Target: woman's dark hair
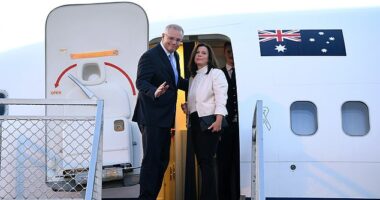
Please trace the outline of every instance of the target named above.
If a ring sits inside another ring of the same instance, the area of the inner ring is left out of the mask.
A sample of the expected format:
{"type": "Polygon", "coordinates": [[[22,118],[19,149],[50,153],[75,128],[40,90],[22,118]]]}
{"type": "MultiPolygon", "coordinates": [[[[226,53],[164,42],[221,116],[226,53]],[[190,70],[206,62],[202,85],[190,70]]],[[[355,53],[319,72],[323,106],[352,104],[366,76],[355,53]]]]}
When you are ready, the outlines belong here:
{"type": "Polygon", "coordinates": [[[217,68],[218,64],[214,53],[211,47],[207,44],[203,43],[200,43],[196,45],[193,50],[188,64],[188,68],[192,77],[193,77],[196,75],[196,71],[198,70],[196,63],[195,64],[194,59],[196,55],[196,53],[199,47],[206,47],[208,51],[208,69],[206,74],[208,74],[212,68],[217,68]]]}

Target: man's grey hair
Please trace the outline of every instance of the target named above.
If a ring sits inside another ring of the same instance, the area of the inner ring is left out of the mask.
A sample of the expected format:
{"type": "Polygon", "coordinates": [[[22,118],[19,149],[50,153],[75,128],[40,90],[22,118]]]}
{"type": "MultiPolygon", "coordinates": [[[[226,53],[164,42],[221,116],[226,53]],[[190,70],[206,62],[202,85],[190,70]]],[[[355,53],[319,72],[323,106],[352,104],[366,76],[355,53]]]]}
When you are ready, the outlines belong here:
{"type": "Polygon", "coordinates": [[[169,29],[173,29],[178,31],[181,32],[182,38],[184,35],[184,31],[182,27],[176,24],[170,24],[168,25],[167,25],[165,29],[165,33],[169,33],[168,32],[169,29]]]}

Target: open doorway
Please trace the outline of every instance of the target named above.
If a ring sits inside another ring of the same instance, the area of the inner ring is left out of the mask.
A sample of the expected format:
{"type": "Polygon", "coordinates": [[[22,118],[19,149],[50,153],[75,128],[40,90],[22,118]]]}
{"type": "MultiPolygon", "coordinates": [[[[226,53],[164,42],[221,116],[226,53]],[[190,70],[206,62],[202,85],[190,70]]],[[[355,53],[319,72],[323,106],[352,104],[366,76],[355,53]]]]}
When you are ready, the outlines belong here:
{"type": "MultiPolygon", "coordinates": [[[[239,136],[239,129],[238,125],[236,83],[234,76],[228,68],[234,67],[232,45],[230,38],[224,35],[218,34],[208,34],[206,35],[185,35],[181,45],[177,51],[180,57],[180,65],[181,73],[184,78],[190,78],[190,73],[187,67],[193,48],[199,43],[205,43],[211,46],[217,59],[219,68],[223,70],[229,85],[227,108],[228,112],[233,114],[226,116],[229,122],[229,126],[222,135],[219,145],[217,158],[218,164],[218,181],[220,199],[236,199],[240,198],[240,169],[239,136]]],[[[194,156],[189,156],[194,154],[188,144],[189,138],[186,127],[186,117],[181,111],[180,104],[186,101],[187,94],[180,91],[178,94],[175,132],[175,139],[172,145],[171,155],[172,155],[167,174],[170,176],[170,170],[173,170],[172,166],[175,166],[175,186],[168,186],[176,189],[176,199],[194,199],[194,197],[199,191],[200,186],[197,167],[194,156]]],[[[150,49],[161,42],[161,38],[156,38],[150,41],[150,49]]],[[[170,185],[172,183],[164,183],[163,187],[170,185]]],[[[165,188],[161,189],[166,193],[165,188]]],[[[173,179],[167,178],[171,181],[173,179]]]]}

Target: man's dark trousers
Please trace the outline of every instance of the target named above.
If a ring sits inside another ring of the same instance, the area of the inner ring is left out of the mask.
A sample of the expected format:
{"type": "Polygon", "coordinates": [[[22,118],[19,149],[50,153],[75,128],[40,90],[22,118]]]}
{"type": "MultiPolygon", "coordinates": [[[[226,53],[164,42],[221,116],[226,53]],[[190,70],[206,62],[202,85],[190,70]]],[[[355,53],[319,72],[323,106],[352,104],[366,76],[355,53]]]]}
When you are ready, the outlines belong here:
{"type": "Polygon", "coordinates": [[[170,156],[170,144],[171,140],[170,135],[170,128],[164,128],[152,126],[147,126],[139,125],[142,135],[143,148],[144,156],[142,162],[141,174],[140,179],[140,195],[139,199],[144,200],[155,200],[160,190],[162,183],[163,177],[169,162],[170,156]]]}

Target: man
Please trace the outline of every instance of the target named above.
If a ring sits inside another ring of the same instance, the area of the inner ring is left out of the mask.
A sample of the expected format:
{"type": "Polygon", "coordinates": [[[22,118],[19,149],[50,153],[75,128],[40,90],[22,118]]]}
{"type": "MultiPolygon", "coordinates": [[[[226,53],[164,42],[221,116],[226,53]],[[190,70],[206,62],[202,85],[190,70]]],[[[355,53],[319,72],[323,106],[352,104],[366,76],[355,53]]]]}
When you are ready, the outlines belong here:
{"type": "Polygon", "coordinates": [[[170,24],[165,29],[160,43],[143,54],[139,60],[137,73],[136,86],[139,92],[133,117],[133,121],[137,122],[142,133],[143,151],[144,155],[143,157],[140,175],[140,194],[139,199],[156,199],[161,187],[164,174],[169,162],[170,138],[170,130],[174,125],[175,113],[177,97],[177,89],[185,90],[188,86],[188,82],[180,77],[179,62],[179,58],[177,50],[183,38],[184,32],[181,26],[174,24],[170,24]]]}
{"type": "Polygon", "coordinates": [[[231,43],[227,41],[224,45],[224,55],[226,62],[226,67],[222,69],[226,77],[228,84],[228,98],[226,106],[228,113],[227,117],[227,121],[229,125],[224,131],[221,136],[221,140],[218,149],[218,187],[219,185],[218,192],[219,200],[236,200],[240,199],[240,170],[239,163],[240,165],[239,144],[238,110],[236,85],[235,70],[233,53],[231,43]]]}

